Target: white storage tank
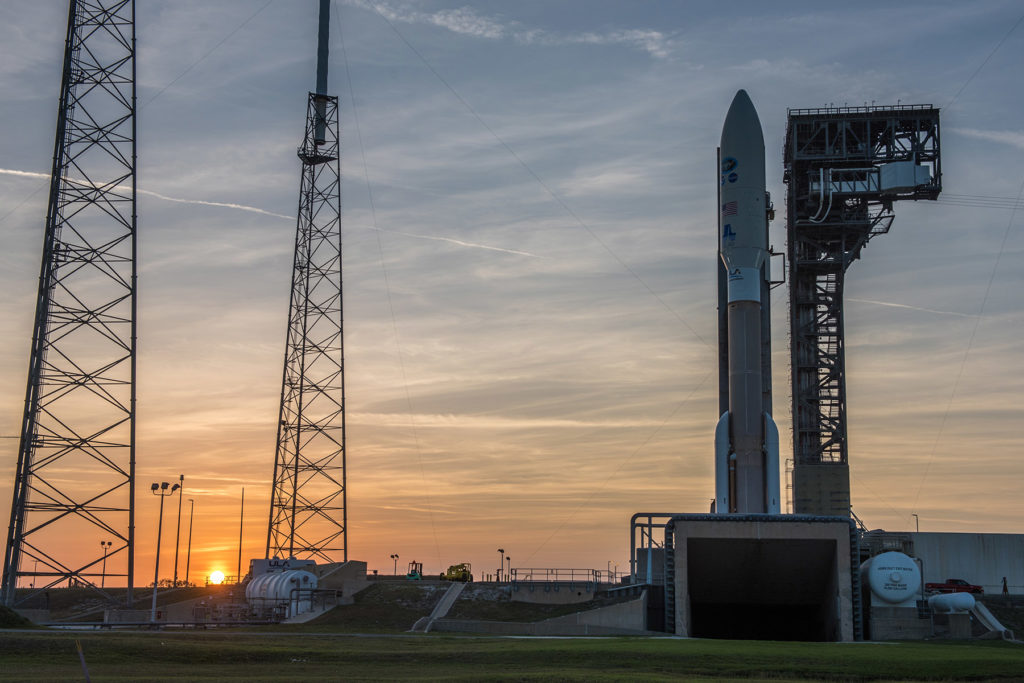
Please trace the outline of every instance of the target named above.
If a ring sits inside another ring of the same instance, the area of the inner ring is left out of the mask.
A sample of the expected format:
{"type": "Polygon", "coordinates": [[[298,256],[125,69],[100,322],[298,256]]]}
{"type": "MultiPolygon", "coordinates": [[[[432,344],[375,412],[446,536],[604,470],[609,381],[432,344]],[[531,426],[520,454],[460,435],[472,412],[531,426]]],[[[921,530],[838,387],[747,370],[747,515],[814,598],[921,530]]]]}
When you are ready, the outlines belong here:
{"type": "Polygon", "coordinates": [[[976,602],[974,596],[968,593],[959,592],[957,593],[941,594],[933,595],[928,598],[928,603],[934,612],[941,613],[960,613],[969,612],[974,609],[976,602]]]}
{"type": "Polygon", "coordinates": [[[869,587],[873,598],[888,606],[915,606],[921,587],[921,572],[916,562],[903,553],[892,551],[879,554],[861,565],[861,576],[869,587]]]}
{"type": "Polygon", "coordinates": [[[246,589],[246,598],[251,608],[257,612],[271,611],[279,607],[284,607],[286,618],[310,611],[312,607],[312,596],[310,590],[317,588],[317,577],[308,571],[300,570],[287,570],[278,572],[269,572],[258,576],[249,583],[246,589]]]}

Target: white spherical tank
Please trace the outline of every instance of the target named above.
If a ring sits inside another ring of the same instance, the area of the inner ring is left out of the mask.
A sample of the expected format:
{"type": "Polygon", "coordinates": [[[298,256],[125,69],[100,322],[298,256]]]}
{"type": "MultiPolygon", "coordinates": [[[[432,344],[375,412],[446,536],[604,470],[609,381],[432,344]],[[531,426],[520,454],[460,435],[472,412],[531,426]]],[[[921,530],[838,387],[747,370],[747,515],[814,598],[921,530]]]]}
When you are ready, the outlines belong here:
{"type": "Polygon", "coordinates": [[[973,595],[967,593],[960,592],[956,593],[942,594],[930,596],[927,601],[933,611],[942,613],[967,612],[971,611],[975,606],[976,601],[973,595]]]}
{"type": "Polygon", "coordinates": [[[861,568],[862,576],[866,575],[867,582],[873,595],[883,602],[892,605],[902,604],[916,599],[921,586],[921,573],[915,561],[903,553],[893,551],[879,554],[863,564],[861,568]]]}

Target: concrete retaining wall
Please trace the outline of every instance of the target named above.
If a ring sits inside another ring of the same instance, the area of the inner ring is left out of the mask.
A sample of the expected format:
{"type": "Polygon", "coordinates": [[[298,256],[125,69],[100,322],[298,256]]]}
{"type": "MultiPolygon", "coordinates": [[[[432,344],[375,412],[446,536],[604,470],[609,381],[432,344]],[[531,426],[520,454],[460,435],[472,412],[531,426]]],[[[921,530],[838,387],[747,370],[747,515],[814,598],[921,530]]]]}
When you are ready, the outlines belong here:
{"type": "Polygon", "coordinates": [[[366,562],[353,560],[347,562],[316,566],[316,572],[318,576],[318,588],[325,589],[333,589],[342,591],[342,597],[338,604],[348,605],[354,603],[354,596],[371,585],[366,573],[366,562]]]}
{"type": "Polygon", "coordinates": [[[588,602],[594,599],[597,584],[593,582],[518,582],[511,585],[510,599],[513,601],[537,604],[570,604],[588,602]]]}
{"type": "Polygon", "coordinates": [[[22,608],[15,608],[14,611],[25,618],[36,624],[49,622],[51,618],[50,615],[50,610],[46,609],[22,608]]]}
{"type": "Polygon", "coordinates": [[[646,590],[638,599],[604,607],[546,620],[539,624],[578,626],[582,625],[642,631],[646,628],[645,620],[646,614],[646,590]]]}
{"type": "Polygon", "coordinates": [[[644,630],[644,621],[646,613],[646,594],[636,600],[532,623],[442,619],[432,622],[431,631],[483,633],[502,635],[564,636],[609,635],[652,635],[656,633],[644,630]]]}
{"type": "Polygon", "coordinates": [[[917,608],[872,606],[869,609],[869,618],[870,640],[875,641],[902,640],[922,640],[933,635],[932,620],[927,618],[923,619],[918,617],[917,608]]]}
{"type": "MultiPolygon", "coordinates": [[[[113,610],[104,610],[104,622],[113,624],[120,623],[138,623],[150,621],[151,613],[150,609],[141,610],[135,609],[117,609],[113,610]]],[[[158,611],[164,617],[158,621],[167,621],[165,612],[161,612],[158,606],[158,611]]],[[[188,619],[191,620],[191,614],[188,619]]]]}
{"type": "Polygon", "coordinates": [[[649,635],[665,635],[660,632],[637,631],[632,629],[607,627],[588,625],[550,625],[543,622],[532,623],[455,620],[437,620],[432,627],[433,631],[473,633],[481,633],[497,635],[564,636],[603,636],[620,635],[624,636],[649,635]]]}

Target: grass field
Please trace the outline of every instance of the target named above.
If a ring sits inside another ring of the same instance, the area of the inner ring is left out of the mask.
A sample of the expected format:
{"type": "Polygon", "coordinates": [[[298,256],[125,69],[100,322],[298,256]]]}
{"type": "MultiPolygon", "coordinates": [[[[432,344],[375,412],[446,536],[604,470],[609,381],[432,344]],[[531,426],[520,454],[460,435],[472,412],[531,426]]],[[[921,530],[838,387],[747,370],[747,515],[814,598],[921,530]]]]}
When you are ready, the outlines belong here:
{"type": "Polygon", "coordinates": [[[403,680],[554,680],[567,681],[750,680],[907,680],[1024,680],[1024,646],[995,641],[880,644],[792,643],[632,638],[550,639],[504,639],[479,637],[304,634],[220,630],[195,632],[0,632],[0,680],[23,681],[84,680],[75,642],[80,641],[93,681],[145,681],[168,680],[212,681],[403,680]]]}

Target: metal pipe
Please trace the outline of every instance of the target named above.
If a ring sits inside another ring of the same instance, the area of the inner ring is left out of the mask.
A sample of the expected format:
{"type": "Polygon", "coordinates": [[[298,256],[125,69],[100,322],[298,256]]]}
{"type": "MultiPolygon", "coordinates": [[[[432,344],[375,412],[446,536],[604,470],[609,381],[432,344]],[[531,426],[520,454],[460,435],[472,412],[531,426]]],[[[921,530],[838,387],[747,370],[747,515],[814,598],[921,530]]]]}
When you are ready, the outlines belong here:
{"type": "Polygon", "coordinates": [[[326,141],[326,97],[327,91],[328,55],[330,12],[330,0],[320,0],[317,60],[316,93],[319,97],[315,101],[316,117],[314,135],[314,144],[323,145],[326,141]]]}
{"type": "Polygon", "coordinates": [[[320,95],[327,95],[328,56],[329,48],[330,0],[320,0],[319,7],[319,20],[317,62],[316,93],[320,95]]]}

